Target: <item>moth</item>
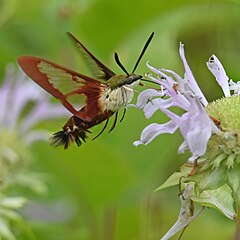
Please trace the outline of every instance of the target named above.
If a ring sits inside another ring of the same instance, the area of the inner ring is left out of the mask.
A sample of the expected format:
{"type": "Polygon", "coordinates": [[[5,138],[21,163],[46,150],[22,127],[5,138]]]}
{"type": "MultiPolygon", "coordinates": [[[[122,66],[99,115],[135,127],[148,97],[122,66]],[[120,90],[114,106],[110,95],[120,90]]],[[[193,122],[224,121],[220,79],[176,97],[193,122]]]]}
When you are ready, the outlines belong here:
{"type": "MultiPolygon", "coordinates": [[[[19,56],[18,61],[19,65],[28,76],[46,91],[59,100],[68,111],[73,114],[68,120],[61,131],[54,134],[51,139],[51,145],[55,147],[63,146],[66,150],[73,141],[79,146],[85,141],[90,128],[100,123],[106,121],[99,134],[92,139],[94,139],[101,135],[106,128],[111,116],[115,115],[113,123],[109,131],[110,132],[115,128],[117,121],[119,109],[130,103],[134,94],[133,88],[140,83],[142,76],[134,73],[137,67],[153,37],[154,33],[151,34],[144,46],[131,73],[126,70],[120,61],[117,53],[115,52],[114,57],[116,62],[125,74],[117,75],[100,61],[80,42],[71,34],[67,33],[77,47],[80,53],[86,61],[90,68],[94,77],[90,77],[74,71],[63,66],[41,58],[32,56],[19,56]]],[[[120,121],[125,117],[126,108],[124,108],[123,116],[120,121]]]]}

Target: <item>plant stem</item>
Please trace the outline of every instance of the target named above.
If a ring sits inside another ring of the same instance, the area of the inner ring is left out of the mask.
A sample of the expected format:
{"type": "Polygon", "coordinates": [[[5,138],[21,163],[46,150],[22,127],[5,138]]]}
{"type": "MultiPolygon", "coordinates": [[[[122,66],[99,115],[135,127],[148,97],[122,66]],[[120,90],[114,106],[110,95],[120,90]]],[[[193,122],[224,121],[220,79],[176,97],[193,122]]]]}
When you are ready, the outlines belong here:
{"type": "Polygon", "coordinates": [[[235,238],[233,239],[238,240],[240,240],[240,217],[239,214],[235,220],[236,227],[235,238]]]}
{"type": "Polygon", "coordinates": [[[237,240],[240,240],[240,211],[239,213],[240,207],[240,201],[237,200],[240,198],[236,197],[238,204],[236,204],[237,206],[237,213],[235,219],[236,229],[235,234],[235,238],[233,239],[237,240]]]}

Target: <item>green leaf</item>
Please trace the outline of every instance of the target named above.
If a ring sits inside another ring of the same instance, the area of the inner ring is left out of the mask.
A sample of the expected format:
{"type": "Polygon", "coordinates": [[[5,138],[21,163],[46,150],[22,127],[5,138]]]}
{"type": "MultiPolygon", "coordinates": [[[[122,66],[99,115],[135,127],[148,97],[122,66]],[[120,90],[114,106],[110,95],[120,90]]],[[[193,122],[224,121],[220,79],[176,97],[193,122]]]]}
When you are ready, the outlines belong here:
{"type": "Polygon", "coordinates": [[[0,204],[4,207],[7,208],[17,209],[22,207],[26,202],[27,201],[26,198],[22,197],[7,197],[3,199],[0,204]]]}
{"type": "Polygon", "coordinates": [[[233,192],[233,197],[236,198],[235,200],[237,204],[238,203],[240,202],[240,177],[239,173],[240,171],[240,167],[239,165],[235,165],[234,168],[230,169],[228,172],[228,184],[232,190],[233,192]]]}
{"type": "Polygon", "coordinates": [[[187,178],[189,174],[192,170],[192,166],[188,165],[189,164],[185,164],[181,166],[180,171],[181,172],[176,172],[171,175],[162,185],[155,190],[156,191],[171,187],[179,184],[182,177],[183,179],[183,177],[187,178]]]}
{"type": "Polygon", "coordinates": [[[205,190],[214,190],[226,183],[226,171],[224,167],[219,167],[215,169],[209,169],[205,171],[201,172],[189,177],[188,180],[196,182],[197,187],[199,192],[201,192],[205,190]]]}
{"type": "Polygon", "coordinates": [[[13,210],[6,209],[2,209],[0,210],[1,212],[1,216],[9,220],[12,220],[18,222],[16,221],[20,221],[22,220],[22,216],[15,211],[13,210]]]}
{"type": "Polygon", "coordinates": [[[234,200],[232,196],[232,191],[230,187],[226,184],[224,184],[224,185],[215,190],[206,190],[201,193],[200,196],[192,196],[192,200],[197,203],[201,204],[201,205],[217,209],[218,210],[224,215],[230,219],[233,220],[235,216],[236,213],[233,206],[234,202],[234,200]]]}
{"type": "Polygon", "coordinates": [[[157,191],[167,188],[174,186],[179,184],[181,178],[184,176],[183,173],[179,172],[176,172],[174,173],[159,187],[154,191],[157,191]]]}
{"type": "Polygon", "coordinates": [[[2,219],[0,219],[0,239],[3,239],[1,238],[8,240],[16,240],[15,236],[13,234],[10,229],[10,226],[2,219]]]}

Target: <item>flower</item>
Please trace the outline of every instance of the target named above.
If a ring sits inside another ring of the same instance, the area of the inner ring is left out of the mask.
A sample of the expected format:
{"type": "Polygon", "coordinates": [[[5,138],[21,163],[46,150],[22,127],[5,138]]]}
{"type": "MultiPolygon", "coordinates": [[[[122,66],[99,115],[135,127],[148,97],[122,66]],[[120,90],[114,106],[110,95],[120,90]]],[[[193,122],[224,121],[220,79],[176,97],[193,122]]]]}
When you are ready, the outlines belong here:
{"type": "Polygon", "coordinates": [[[48,119],[62,117],[67,115],[67,110],[61,106],[51,103],[49,95],[43,91],[35,84],[24,74],[20,68],[16,71],[14,65],[8,65],[6,70],[7,74],[6,73],[5,79],[1,88],[0,89],[0,99],[1,103],[0,120],[0,132],[7,129],[9,131],[13,132],[17,132],[23,142],[27,144],[39,140],[45,140],[49,138],[49,133],[45,131],[33,130],[33,126],[34,127],[40,122],[48,119]],[[21,116],[24,110],[30,103],[34,103],[33,107],[29,110],[25,116],[21,116]],[[11,106],[11,111],[8,110],[11,106]]]}
{"type": "Polygon", "coordinates": [[[61,117],[68,113],[65,109],[50,102],[50,97],[28,78],[25,75],[19,67],[17,71],[13,65],[9,64],[6,69],[6,75],[2,85],[0,88],[0,100],[1,104],[0,119],[0,164],[1,166],[0,177],[2,185],[6,183],[5,178],[9,178],[9,173],[14,171],[12,169],[19,168],[28,157],[27,151],[28,153],[27,147],[34,142],[38,140],[48,140],[50,133],[44,130],[37,130],[33,129],[39,122],[47,119],[61,117]]]}
{"type": "Polygon", "coordinates": [[[29,145],[38,140],[48,140],[50,133],[44,130],[35,130],[34,127],[41,121],[51,118],[63,117],[68,113],[65,109],[50,102],[50,97],[29,79],[25,75],[19,67],[16,71],[15,66],[11,64],[6,67],[6,76],[0,88],[0,100],[1,104],[0,117],[0,198],[0,238],[14,240],[16,238],[11,229],[11,224],[22,221],[23,228],[27,229],[20,214],[17,212],[28,200],[24,197],[13,194],[12,189],[15,189],[19,186],[27,188],[34,192],[41,193],[46,191],[46,186],[39,178],[40,175],[32,172],[27,168],[31,161],[31,154],[29,150],[29,145]]]}
{"type": "Polygon", "coordinates": [[[148,68],[157,75],[148,74],[147,77],[152,81],[160,85],[160,90],[148,89],[140,93],[135,107],[139,109],[143,109],[146,118],[150,118],[158,110],[167,115],[170,120],[166,123],[153,123],[146,127],[142,132],[140,140],[134,142],[135,147],[141,144],[148,144],[159,135],[165,133],[174,133],[178,128],[184,139],[178,150],[181,153],[188,149],[191,153],[191,156],[185,164],[181,167],[179,172],[173,173],[157,190],[164,189],[175,185],[179,185],[180,193],[188,193],[179,215],[179,219],[162,239],[168,239],[178,231],[185,228],[198,214],[193,214],[193,204],[197,203],[203,206],[211,207],[219,211],[228,218],[235,221],[236,223],[240,222],[240,110],[240,82],[236,83],[229,79],[219,59],[214,54],[210,57],[207,63],[207,67],[216,79],[224,94],[224,97],[209,103],[200,89],[194,77],[186,60],[184,52],[184,45],[180,44],[179,52],[185,71],[183,78],[172,70],[154,68],[147,63],[148,68]],[[180,115],[171,109],[173,107],[180,109],[180,115]],[[191,213],[191,215],[182,215],[182,211],[184,212],[191,213]]]}
{"type": "MultiPolygon", "coordinates": [[[[221,135],[222,134],[221,130],[214,121],[215,119],[207,110],[208,102],[199,87],[194,77],[186,60],[184,52],[184,45],[180,43],[180,55],[185,69],[185,73],[183,78],[173,71],[165,69],[157,69],[151,66],[147,63],[148,68],[153,72],[157,74],[157,77],[153,77],[151,73],[147,75],[153,82],[158,83],[161,87],[161,91],[150,89],[148,89],[140,93],[136,105],[136,107],[143,110],[147,118],[149,118],[158,110],[159,110],[166,114],[170,119],[169,123],[159,124],[155,123],[148,125],[142,132],[140,141],[133,142],[136,147],[140,144],[148,144],[157,136],[163,133],[174,133],[178,128],[185,139],[179,148],[179,153],[183,152],[188,148],[193,155],[188,159],[192,163],[205,154],[209,140],[213,134],[221,135]],[[185,112],[179,116],[169,108],[174,106],[177,107],[185,112]]],[[[224,92],[225,97],[230,97],[230,90],[234,90],[234,95],[238,94],[240,87],[240,83],[228,82],[229,78],[228,78],[222,65],[216,56],[212,55],[206,65],[213,74],[224,92]]]]}

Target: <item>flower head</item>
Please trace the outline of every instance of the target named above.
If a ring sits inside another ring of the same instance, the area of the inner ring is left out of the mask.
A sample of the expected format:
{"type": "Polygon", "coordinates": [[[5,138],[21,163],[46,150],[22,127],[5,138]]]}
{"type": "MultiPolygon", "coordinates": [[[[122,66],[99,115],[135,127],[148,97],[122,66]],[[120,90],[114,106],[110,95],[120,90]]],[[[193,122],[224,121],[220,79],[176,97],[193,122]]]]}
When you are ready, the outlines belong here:
{"type": "Polygon", "coordinates": [[[26,143],[31,143],[37,140],[44,140],[50,136],[46,131],[38,131],[32,129],[40,122],[48,119],[66,116],[67,114],[67,110],[60,106],[50,102],[50,98],[48,94],[43,91],[35,84],[29,79],[25,75],[19,67],[17,71],[13,65],[8,65],[6,71],[6,75],[0,91],[1,110],[0,113],[0,132],[7,129],[9,131],[13,132],[17,132],[22,139],[20,139],[26,143]],[[27,106],[30,110],[23,116],[23,112],[27,106]],[[32,107],[28,106],[30,104],[34,105],[32,107]]]}
{"type": "MultiPolygon", "coordinates": [[[[200,89],[190,69],[185,57],[183,44],[180,44],[180,55],[185,71],[183,78],[172,70],[154,68],[147,63],[148,68],[156,75],[148,74],[148,78],[152,81],[160,85],[160,90],[148,89],[139,94],[137,102],[135,106],[144,111],[146,117],[150,118],[156,111],[160,111],[168,116],[170,120],[166,123],[153,123],[146,127],[142,132],[140,140],[134,142],[135,147],[141,144],[148,144],[159,135],[165,133],[174,133],[178,128],[184,139],[178,150],[181,153],[188,149],[192,153],[186,164],[181,167],[180,172],[176,172],[170,176],[168,180],[158,188],[161,189],[176,185],[180,185],[181,191],[184,191],[191,186],[192,191],[189,198],[192,202],[217,209],[223,214],[230,219],[240,218],[240,196],[239,192],[240,180],[240,111],[240,82],[236,83],[229,79],[222,65],[216,56],[212,55],[206,65],[216,79],[224,94],[224,97],[213,102],[209,103],[200,89]],[[172,110],[172,107],[180,108],[181,115],[172,110]]],[[[166,236],[170,235],[177,230],[183,228],[183,225],[189,223],[188,219],[182,224],[176,223],[166,236]]]]}
{"type": "Polygon", "coordinates": [[[0,159],[1,171],[0,173],[1,183],[4,183],[3,179],[4,172],[6,172],[6,177],[8,171],[4,171],[4,165],[11,171],[16,167],[17,168],[24,162],[27,157],[27,146],[37,140],[48,140],[50,133],[44,130],[35,130],[34,127],[41,121],[51,118],[62,117],[68,112],[65,109],[50,102],[50,97],[29,79],[28,80],[20,68],[16,71],[14,65],[8,65],[6,69],[6,75],[2,85],[0,88],[0,100],[1,104],[0,119],[0,159]]]}
{"type": "Polygon", "coordinates": [[[34,127],[41,121],[51,118],[62,117],[68,113],[65,109],[50,102],[50,97],[30,80],[26,78],[25,74],[20,69],[16,70],[14,65],[8,65],[6,71],[6,76],[0,88],[0,100],[1,104],[0,115],[0,195],[0,222],[1,226],[0,231],[0,238],[15,240],[16,239],[11,230],[11,222],[22,221],[22,217],[16,211],[26,203],[25,197],[13,195],[11,190],[19,186],[24,187],[38,193],[44,192],[46,188],[45,184],[39,179],[38,174],[30,172],[27,167],[31,160],[28,148],[30,144],[38,140],[48,140],[50,133],[43,130],[35,130],[34,127]]]}
{"type": "MultiPolygon", "coordinates": [[[[184,77],[182,77],[173,71],[165,69],[157,69],[147,64],[150,70],[158,76],[153,78],[152,74],[147,75],[150,79],[161,86],[161,90],[159,91],[151,89],[147,89],[140,94],[136,106],[138,108],[143,109],[146,117],[149,118],[158,110],[166,114],[170,119],[169,123],[159,124],[155,123],[148,126],[143,130],[140,140],[135,142],[134,145],[138,146],[140,144],[148,144],[157,136],[163,133],[174,133],[178,128],[181,132],[184,140],[179,149],[180,154],[188,148],[193,155],[189,158],[189,162],[193,162],[206,153],[209,139],[215,134],[221,136],[223,133],[221,128],[215,123],[221,121],[212,114],[211,106],[208,102],[197,84],[188,64],[185,57],[183,44],[180,44],[180,56],[183,63],[185,72],[184,77]],[[178,115],[170,109],[174,106],[180,108],[185,112],[181,115],[178,115]]],[[[207,66],[214,76],[224,92],[225,97],[230,97],[230,90],[234,90],[234,95],[238,95],[239,84],[229,80],[222,65],[216,56],[212,55],[207,63],[207,66]]]]}

